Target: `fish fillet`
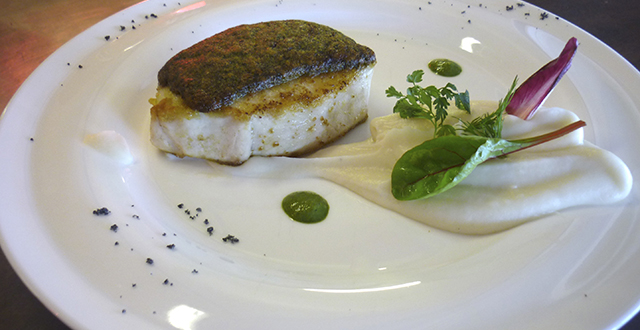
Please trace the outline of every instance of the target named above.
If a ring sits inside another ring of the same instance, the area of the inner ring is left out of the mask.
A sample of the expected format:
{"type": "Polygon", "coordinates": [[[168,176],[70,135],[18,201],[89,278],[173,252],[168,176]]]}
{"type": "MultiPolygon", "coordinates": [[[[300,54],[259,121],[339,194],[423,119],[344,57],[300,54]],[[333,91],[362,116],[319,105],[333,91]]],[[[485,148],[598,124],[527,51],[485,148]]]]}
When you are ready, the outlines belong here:
{"type": "Polygon", "coordinates": [[[157,96],[151,100],[151,141],[157,148],[181,157],[187,156],[212,160],[225,164],[239,165],[253,155],[264,156],[295,156],[314,151],[342,136],[367,118],[367,105],[372,75],[376,60],[372,50],[357,43],[336,30],[319,24],[296,20],[288,20],[245,25],[226,30],[179,53],[159,71],[157,96]]]}

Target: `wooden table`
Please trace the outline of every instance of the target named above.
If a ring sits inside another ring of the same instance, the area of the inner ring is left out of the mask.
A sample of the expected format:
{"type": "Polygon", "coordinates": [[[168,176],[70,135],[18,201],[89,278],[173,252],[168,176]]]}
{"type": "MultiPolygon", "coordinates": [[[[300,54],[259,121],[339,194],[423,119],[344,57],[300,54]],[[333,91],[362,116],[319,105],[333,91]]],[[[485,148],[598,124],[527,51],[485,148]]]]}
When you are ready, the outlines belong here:
{"type": "MultiPolygon", "coordinates": [[[[89,27],[112,14],[136,3],[139,0],[110,0],[94,1],[72,0],[0,0],[0,112],[4,109],[12,96],[29,74],[48,56],[67,41],[89,27]]],[[[530,2],[581,27],[606,43],[630,61],[636,68],[640,68],[640,6],[633,0],[534,0],[530,2]]],[[[43,306],[30,292],[11,268],[3,254],[0,254],[0,328],[5,329],[69,329],[43,306]]],[[[640,327],[640,317],[636,317],[624,329],[635,329],[640,327]]]]}

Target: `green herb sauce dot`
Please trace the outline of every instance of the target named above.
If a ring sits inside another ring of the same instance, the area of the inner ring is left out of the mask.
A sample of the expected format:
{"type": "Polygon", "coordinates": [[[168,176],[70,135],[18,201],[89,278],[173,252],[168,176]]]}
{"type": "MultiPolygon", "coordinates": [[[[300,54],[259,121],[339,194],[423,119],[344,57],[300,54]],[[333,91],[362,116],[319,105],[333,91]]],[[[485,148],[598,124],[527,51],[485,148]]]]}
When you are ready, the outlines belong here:
{"type": "Polygon", "coordinates": [[[292,220],[303,223],[316,223],[325,219],[329,211],[329,206],[327,201],[321,196],[313,192],[305,191],[300,191],[289,194],[282,200],[282,207],[284,211],[292,220]]]}
{"type": "Polygon", "coordinates": [[[448,59],[434,59],[428,63],[429,69],[435,74],[447,77],[453,77],[459,75],[462,71],[462,67],[457,63],[448,59]]]}

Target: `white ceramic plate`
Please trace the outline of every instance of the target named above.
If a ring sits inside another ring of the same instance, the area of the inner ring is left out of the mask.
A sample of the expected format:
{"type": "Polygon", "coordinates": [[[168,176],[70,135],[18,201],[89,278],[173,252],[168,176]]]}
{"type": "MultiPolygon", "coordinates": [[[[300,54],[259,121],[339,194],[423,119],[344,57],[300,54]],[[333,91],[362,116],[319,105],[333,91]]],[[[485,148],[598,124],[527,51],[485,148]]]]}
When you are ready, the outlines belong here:
{"type": "MultiPolygon", "coordinates": [[[[525,78],[556,55],[571,36],[582,42],[572,68],[546,104],[571,109],[589,123],[586,139],[621,156],[638,179],[640,155],[633,141],[640,141],[640,75],[632,66],[600,42],[565,21],[551,17],[540,21],[540,10],[528,4],[506,11],[513,1],[382,1],[283,1],[183,2],[179,5],[150,0],[120,12],[79,35],[45,61],[15,95],[0,121],[0,224],[3,251],[29,288],[60,318],[74,328],[107,329],[149,329],[156,328],[211,329],[303,328],[344,329],[404,328],[471,329],[527,328],[598,329],[620,325],[636,311],[640,294],[640,239],[638,188],[622,204],[566,210],[499,234],[475,237],[451,234],[427,227],[380,208],[331,183],[317,180],[272,181],[214,177],[203,160],[174,161],[148,143],[148,99],[154,95],[157,70],[176,52],[229,27],[245,23],[294,17],[331,25],[376,50],[378,60],[371,95],[371,117],[390,113],[393,102],[383,95],[389,85],[402,86],[406,75],[434,58],[449,58],[463,64],[463,75],[449,79],[428,75],[429,82],[439,86],[449,80],[470,91],[473,99],[501,99],[515,75],[525,78]],[[288,220],[280,208],[281,197],[296,190],[314,190],[327,198],[332,208],[329,217],[318,225],[304,225],[288,220]],[[129,143],[135,162],[123,167],[83,143],[83,136],[105,130],[117,130],[129,143]],[[100,207],[109,207],[111,215],[98,217],[91,212],[100,207]],[[241,240],[236,244],[221,241],[228,233],[241,240]],[[203,219],[216,229],[210,236],[203,219]],[[184,208],[199,216],[191,221],[184,208]],[[122,24],[127,31],[113,33],[122,24]]],[[[340,142],[366,139],[369,128],[364,124],[340,142]]]]}

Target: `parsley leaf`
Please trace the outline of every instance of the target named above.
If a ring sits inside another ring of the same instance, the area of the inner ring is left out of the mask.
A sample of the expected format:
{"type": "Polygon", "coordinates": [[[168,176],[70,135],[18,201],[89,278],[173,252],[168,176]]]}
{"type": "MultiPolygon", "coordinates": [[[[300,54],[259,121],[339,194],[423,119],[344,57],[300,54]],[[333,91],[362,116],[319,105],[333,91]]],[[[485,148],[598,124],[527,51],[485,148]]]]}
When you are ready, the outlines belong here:
{"type": "Polygon", "coordinates": [[[454,101],[456,106],[460,109],[470,113],[469,96],[468,90],[462,93],[458,92],[456,86],[450,83],[443,87],[439,88],[434,86],[422,87],[417,84],[423,81],[424,70],[416,70],[407,76],[406,81],[412,84],[406,91],[406,96],[391,85],[385,92],[388,97],[394,97],[398,99],[393,109],[394,113],[399,113],[402,118],[424,118],[430,121],[434,126],[434,137],[452,135],[456,135],[455,127],[443,124],[448,115],[447,109],[450,107],[450,101],[454,101]]]}

